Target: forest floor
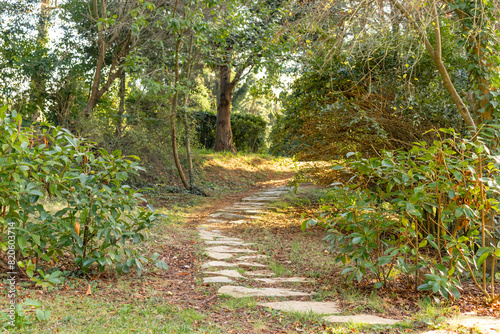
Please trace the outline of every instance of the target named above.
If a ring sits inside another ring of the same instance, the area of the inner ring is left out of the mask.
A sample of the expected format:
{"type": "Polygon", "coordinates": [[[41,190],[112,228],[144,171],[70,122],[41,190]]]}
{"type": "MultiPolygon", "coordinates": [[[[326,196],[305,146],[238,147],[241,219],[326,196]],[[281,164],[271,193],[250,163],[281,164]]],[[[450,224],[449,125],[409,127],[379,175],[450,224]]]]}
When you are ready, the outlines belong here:
{"type": "MultiPolygon", "coordinates": [[[[228,207],[257,192],[286,185],[292,178],[295,172],[293,161],[254,155],[213,155],[199,163],[201,186],[208,191],[210,197],[202,197],[183,192],[167,193],[160,191],[148,194],[158,210],[168,216],[156,225],[145,242],[140,245],[141,252],[150,256],[157,251],[170,268],[166,272],[150,265],[140,278],[135,272],[119,276],[113,272],[95,273],[85,278],[67,277],[63,284],[50,292],[26,287],[21,290],[22,297],[41,301],[51,312],[50,320],[41,322],[29,321],[29,315],[36,310],[27,310],[26,323],[19,332],[24,333],[422,333],[427,330],[440,329],[452,333],[480,333],[480,331],[445,323],[447,319],[462,312],[469,311],[498,316],[498,311],[473,301],[475,296],[472,290],[461,303],[438,306],[421,302],[423,296],[409,288],[406,282],[400,282],[386,289],[374,290],[373,284],[347,285],[340,274],[340,267],[335,265],[327,244],[323,239],[326,231],[320,226],[301,231],[301,222],[316,213],[324,190],[310,185],[305,185],[287,194],[273,204],[273,210],[263,214],[259,220],[240,224],[210,224],[226,236],[253,243],[252,249],[268,258],[262,262],[277,277],[303,276],[312,282],[282,284],[287,288],[313,293],[312,301],[338,302],[342,315],[367,314],[399,320],[397,325],[332,324],[313,313],[284,312],[260,307],[257,302],[282,300],[270,297],[255,297],[237,298],[217,294],[221,284],[204,283],[202,264],[211,260],[206,253],[206,243],[199,237],[197,228],[206,224],[214,212],[228,207]]],[[[270,287],[266,284],[253,281],[253,287],[270,287]]]]}

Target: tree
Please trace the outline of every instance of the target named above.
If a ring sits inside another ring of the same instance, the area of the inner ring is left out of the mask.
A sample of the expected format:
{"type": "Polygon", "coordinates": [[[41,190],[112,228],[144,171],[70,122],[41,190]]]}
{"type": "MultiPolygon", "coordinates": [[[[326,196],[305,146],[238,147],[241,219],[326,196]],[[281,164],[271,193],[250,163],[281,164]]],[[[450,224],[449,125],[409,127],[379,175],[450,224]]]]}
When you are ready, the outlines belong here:
{"type": "Polygon", "coordinates": [[[238,84],[251,72],[257,73],[264,65],[270,65],[271,57],[277,57],[283,50],[279,47],[279,43],[271,44],[282,39],[276,39],[284,17],[284,6],[282,1],[267,1],[256,4],[236,1],[234,2],[226,2],[220,9],[218,19],[219,25],[212,33],[212,39],[215,43],[211,58],[219,76],[219,85],[217,109],[217,123],[215,147],[215,151],[236,151],[233,141],[233,136],[231,126],[231,104],[233,91],[238,84]]]}
{"type": "Polygon", "coordinates": [[[495,3],[479,0],[470,1],[462,0],[432,0],[423,4],[419,1],[404,1],[394,0],[375,2],[362,0],[347,4],[339,1],[329,4],[322,3],[314,9],[316,23],[327,14],[334,23],[327,34],[337,35],[341,48],[359,43],[373,30],[392,23],[395,38],[417,36],[421,44],[430,56],[447,92],[450,96],[462,118],[473,134],[479,124],[494,118],[494,112],[498,104],[496,90],[500,82],[497,69],[499,65],[497,54],[499,50],[498,27],[499,8],[495,3]],[[453,30],[462,49],[456,51],[465,55],[470,83],[470,89],[465,93],[459,92],[447,66],[447,60],[443,59],[442,40],[442,28],[444,24],[453,30]],[[393,8],[387,13],[387,8],[393,8]],[[392,6],[383,6],[388,3],[392,6]]]}

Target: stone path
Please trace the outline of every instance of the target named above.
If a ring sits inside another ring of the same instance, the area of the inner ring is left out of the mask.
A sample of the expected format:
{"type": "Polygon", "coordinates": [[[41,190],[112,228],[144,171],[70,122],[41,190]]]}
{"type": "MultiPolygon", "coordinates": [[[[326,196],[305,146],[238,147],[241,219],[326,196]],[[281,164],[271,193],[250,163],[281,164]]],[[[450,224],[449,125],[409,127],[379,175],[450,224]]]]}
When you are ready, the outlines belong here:
{"type": "MultiPolygon", "coordinates": [[[[218,294],[231,296],[236,298],[253,297],[278,297],[290,299],[285,301],[271,302],[258,302],[257,306],[288,312],[310,312],[322,315],[324,321],[334,323],[343,323],[350,322],[371,324],[394,325],[399,321],[366,314],[347,315],[338,315],[343,312],[337,302],[297,301],[295,297],[312,297],[312,293],[290,289],[275,287],[283,283],[298,282],[312,282],[310,278],[300,277],[278,277],[266,266],[267,256],[247,247],[254,245],[241,239],[223,235],[219,230],[213,228],[210,224],[232,224],[251,223],[261,218],[259,217],[274,208],[270,205],[289,192],[291,188],[283,187],[263,191],[250,197],[243,198],[241,202],[213,213],[207,221],[207,225],[198,226],[199,237],[206,243],[205,253],[211,260],[201,265],[204,275],[203,282],[207,284],[218,284],[222,285],[218,290],[218,294]],[[262,284],[269,285],[265,288],[252,287],[252,285],[262,286],[262,284]]],[[[500,319],[470,315],[463,315],[449,322],[450,324],[478,328],[484,333],[500,333],[500,319]]],[[[425,334],[453,334],[456,332],[444,330],[425,331],[425,334]]]]}
{"type": "Polygon", "coordinates": [[[250,223],[259,219],[261,215],[272,209],[271,203],[277,201],[292,189],[285,187],[281,187],[264,191],[245,198],[240,202],[211,214],[211,218],[206,221],[207,225],[202,225],[198,227],[200,237],[206,245],[205,252],[208,257],[212,259],[201,266],[205,275],[203,282],[209,284],[224,284],[218,289],[218,294],[231,296],[236,298],[253,297],[278,297],[292,299],[285,301],[261,303],[256,304],[262,307],[279,310],[286,312],[310,312],[324,315],[324,321],[336,323],[349,322],[359,322],[373,324],[396,324],[397,320],[368,315],[343,316],[335,315],[342,312],[338,302],[297,301],[293,299],[297,297],[312,296],[312,293],[272,286],[293,282],[312,282],[313,280],[303,277],[273,277],[274,273],[266,267],[267,256],[246,247],[253,245],[241,239],[223,235],[220,231],[212,228],[209,224],[233,224],[250,223]],[[262,288],[252,287],[253,283],[261,286],[263,283],[271,287],[262,288]]]}

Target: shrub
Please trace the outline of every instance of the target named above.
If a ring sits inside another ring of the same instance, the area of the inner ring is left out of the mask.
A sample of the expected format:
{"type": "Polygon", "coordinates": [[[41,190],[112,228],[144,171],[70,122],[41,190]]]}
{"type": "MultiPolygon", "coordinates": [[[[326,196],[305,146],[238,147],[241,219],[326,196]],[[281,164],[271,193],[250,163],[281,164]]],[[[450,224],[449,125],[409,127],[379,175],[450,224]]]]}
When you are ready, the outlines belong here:
{"type": "Polygon", "coordinates": [[[436,131],[437,140],[430,145],[423,142],[415,144],[411,150],[385,151],[380,158],[361,159],[359,155],[346,165],[354,177],[350,187],[332,189],[331,205],[324,207],[319,219],[305,222],[303,227],[320,222],[328,228],[328,239],[337,253],[336,260],[346,266],[344,271],[349,281],[355,278],[360,281],[371,273],[378,279],[376,286],[380,287],[386,283],[394,268],[414,279],[420,290],[430,290],[447,298],[460,298],[458,288],[464,272],[468,272],[485,297],[491,302],[499,299],[494,290],[496,260],[500,255],[500,244],[495,236],[495,213],[499,211],[500,177],[500,164],[493,149],[498,133],[494,127],[487,127],[473,140],[460,138],[452,129],[436,131]],[[485,284],[489,278],[492,283],[490,288],[485,284]]]}
{"type": "MultiPolygon", "coordinates": [[[[21,265],[30,269],[32,261],[40,269],[52,261],[59,262],[66,254],[71,254],[73,263],[85,272],[95,262],[102,270],[107,265],[115,265],[117,272],[126,272],[134,265],[140,274],[147,259],[126,247],[129,242],[137,243],[144,238],[144,232],[158,216],[137,206],[138,202],[144,200],[139,193],[125,184],[129,176],[141,170],[135,157],[124,157],[119,150],[111,154],[75,137],[67,130],[44,124],[36,129],[21,127],[21,116],[15,112],[7,116],[5,107],[0,110],[0,223],[2,234],[0,245],[5,255],[15,249],[19,252],[21,265]],[[49,211],[42,200],[45,196],[60,201],[63,208],[49,211]]],[[[164,262],[157,262],[158,266],[165,267],[164,262]]],[[[14,265],[10,259],[9,265],[14,265]]]]}

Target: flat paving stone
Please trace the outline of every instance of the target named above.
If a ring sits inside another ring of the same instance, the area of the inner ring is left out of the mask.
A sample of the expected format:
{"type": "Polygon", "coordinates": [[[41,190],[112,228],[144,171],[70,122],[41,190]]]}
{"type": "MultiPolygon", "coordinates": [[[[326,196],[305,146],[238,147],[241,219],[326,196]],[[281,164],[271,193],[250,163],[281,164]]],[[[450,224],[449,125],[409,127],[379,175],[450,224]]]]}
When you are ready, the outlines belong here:
{"type": "Polygon", "coordinates": [[[249,271],[245,272],[245,275],[248,276],[254,276],[267,277],[271,277],[275,275],[272,271],[268,270],[255,270],[253,271],[249,271]]]}
{"type": "Polygon", "coordinates": [[[210,252],[207,252],[207,255],[211,258],[218,260],[223,260],[228,259],[233,257],[233,254],[229,253],[210,252]]]}
{"type": "Polygon", "coordinates": [[[263,282],[269,284],[275,284],[293,282],[313,282],[312,280],[302,277],[294,277],[284,278],[281,277],[277,278],[256,278],[255,280],[263,282]]]}
{"type": "Polygon", "coordinates": [[[202,272],[205,274],[209,274],[222,276],[226,276],[236,278],[240,278],[244,279],[246,278],[242,275],[236,270],[220,270],[218,271],[206,271],[202,272]]]}
{"type": "Polygon", "coordinates": [[[243,240],[238,238],[228,237],[224,236],[220,234],[213,233],[207,232],[201,233],[200,231],[199,235],[202,240],[213,241],[219,240],[220,241],[239,241],[243,242],[243,240]]]}
{"type": "Polygon", "coordinates": [[[250,215],[263,214],[267,211],[259,210],[256,208],[227,208],[229,209],[224,209],[224,212],[233,213],[241,213],[246,215],[250,215]]]}
{"type": "Polygon", "coordinates": [[[224,286],[218,289],[218,294],[222,294],[231,296],[236,298],[253,297],[282,297],[303,296],[307,296],[312,294],[301,292],[295,291],[287,289],[271,288],[264,288],[260,289],[248,288],[240,286],[224,286]]]}
{"type": "Polygon", "coordinates": [[[290,312],[296,312],[322,314],[333,314],[341,312],[340,305],[336,302],[326,302],[304,301],[285,301],[281,302],[277,302],[257,303],[258,305],[269,308],[290,312]]]}
{"type": "Polygon", "coordinates": [[[248,245],[253,245],[253,243],[247,243],[243,241],[235,241],[227,240],[229,241],[221,240],[208,240],[203,241],[207,244],[214,245],[231,245],[235,246],[248,245]]]}
{"type": "Polygon", "coordinates": [[[265,267],[265,265],[253,262],[237,262],[238,266],[245,267],[265,267]]]}
{"type": "Polygon", "coordinates": [[[279,197],[245,197],[247,198],[243,198],[242,201],[253,202],[271,202],[279,200],[279,197]]]}
{"type": "Polygon", "coordinates": [[[206,248],[206,251],[224,253],[256,253],[256,251],[248,249],[243,248],[239,248],[226,246],[212,246],[214,247],[210,247],[206,248]]]}
{"type": "Polygon", "coordinates": [[[447,322],[453,325],[460,325],[466,327],[475,327],[479,328],[483,332],[488,334],[493,333],[500,333],[500,318],[472,315],[462,315],[447,322]]]}
{"type": "Polygon", "coordinates": [[[357,323],[376,324],[391,325],[395,324],[399,322],[398,320],[384,318],[372,315],[364,314],[356,314],[358,315],[341,316],[333,315],[322,318],[327,322],[336,323],[345,323],[350,322],[357,323]]]}
{"type": "Polygon", "coordinates": [[[207,223],[214,224],[225,224],[226,222],[226,220],[218,219],[209,219],[208,218],[207,223]]]}
{"type": "Polygon", "coordinates": [[[201,268],[218,267],[235,267],[239,266],[235,263],[231,263],[223,261],[209,261],[211,262],[207,262],[202,265],[201,268]]]}
{"type": "Polygon", "coordinates": [[[243,256],[237,258],[237,260],[256,260],[268,258],[268,256],[259,254],[260,255],[243,256]]]}
{"type": "Polygon", "coordinates": [[[233,203],[233,205],[237,205],[252,206],[257,206],[264,207],[269,204],[267,203],[261,203],[252,201],[250,202],[239,202],[233,203]]]}
{"type": "Polygon", "coordinates": [[[239,224],[250,223],[250,221],[244,220],[237,220],[233,221],[229,221],[226,223],[230,224],[234,224],[238,225],[239,224]]]}
{"type": "Polygon", "coordinates": [[[229,278],[225,276],[216,276],[212,277],[204,277],[203,279],[203,283],[231,283],[234,281],[229,278]]]}

